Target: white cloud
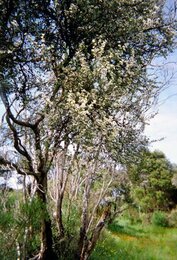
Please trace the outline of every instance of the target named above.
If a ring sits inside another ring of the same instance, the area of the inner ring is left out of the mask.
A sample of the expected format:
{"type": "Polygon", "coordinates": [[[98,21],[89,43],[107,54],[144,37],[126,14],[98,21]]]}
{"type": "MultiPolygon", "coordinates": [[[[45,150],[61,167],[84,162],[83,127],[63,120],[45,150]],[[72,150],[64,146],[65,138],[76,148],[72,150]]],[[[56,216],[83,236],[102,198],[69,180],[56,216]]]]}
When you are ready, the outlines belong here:
{"type": "MultiPolygon", "coordinates": [[[[162,105],[159,108],[159,112],[150,122],[150,126],[149,124],[146,128],[145,133],[151,140],[157,140],[163,138],[165,138],[163,140],[155,142],[149,147],[152,149],[156,149],[160,150],[165,153],[165,154],[170,161],[174,163],[177,163],[177,95],[176,97],[175,95],[170,98],[162,105]]],[[[167,96],[168,94],[168,90],[166,94],[167,96]]]]}

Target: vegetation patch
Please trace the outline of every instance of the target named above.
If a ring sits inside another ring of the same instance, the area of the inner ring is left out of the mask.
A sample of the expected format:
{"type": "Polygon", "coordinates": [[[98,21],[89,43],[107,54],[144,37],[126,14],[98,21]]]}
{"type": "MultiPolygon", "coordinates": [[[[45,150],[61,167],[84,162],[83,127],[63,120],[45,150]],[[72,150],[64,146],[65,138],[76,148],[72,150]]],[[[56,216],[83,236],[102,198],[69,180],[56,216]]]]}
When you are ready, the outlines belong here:
{"type": "Polygon", "coordinates": [[[162,260],[166,259],[171,260],[175,260],[177,257],[176,247],[177,233],[177,229],[173,228],[169,228],[159,227],[151,225],[135,225],[125,224],[128,221],[120,220],[121,226],[118,220],[104,232],[104,239],[100,240],[97,246],[92,255],[91,259],[94,260],[101,259],[105,260],[108,259],[115,260],[119,259],[126,260],[124,259],[137,260],[162,260]]]}

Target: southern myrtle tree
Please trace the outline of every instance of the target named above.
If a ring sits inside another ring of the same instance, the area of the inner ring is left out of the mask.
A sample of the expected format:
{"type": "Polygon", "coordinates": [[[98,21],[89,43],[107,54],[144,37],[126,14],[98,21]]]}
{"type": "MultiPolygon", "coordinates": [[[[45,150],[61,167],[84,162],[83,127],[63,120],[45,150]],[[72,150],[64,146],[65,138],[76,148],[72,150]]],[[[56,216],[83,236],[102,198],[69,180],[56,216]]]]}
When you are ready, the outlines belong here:
{"type": "Polygon", "coordinates": [[[161,55],[166,56],[168,51],[172,50],[175,32],[175,8],[167,13],[165,7],[165,1],[115,0],[108,1],[102,0],[37,0],[0,0],[0,94],[5,110],[1,127],[1,146],[14,147],[14,151],[0,157],[0,164],[16,171],[22,176],[33,176],[36,183],[35,193],[42,202],[41,209],[45,212],[41,216],[41,247],[37,259],[55,259],[51,223],[51,217],[48,211],[47,188],[49,175],[57,166],[56,160],[64,160],[58,171],[60,180],[58,184],[57,208],[58,226],[62,237],[64,233],[62,218],[62,203],[64,192],[72,183],[73,179],[78,180],[75,191],[79,195],[82,202],[80,229],[76,257],[80,259],[87,259],[92,251],[109,215],[109,206],[105,208],[101,220],[96,223],[91,233],[88,232],[93,221],[96,208],[90,202],[92,190],[96,181],[102,179],[102,186],[97,185],[97,190],[101,189],[97,201],[97,207],[105,195],[104,190],[116,174],[116,166],[130,159],[145,144],[142,134],[146,120],[146,113],[152,104],[158,88],[152,77],[148,77],[147,70],[153,58],[161,55]],[[79,177],[74,174],[80,172],[79,177]]]}

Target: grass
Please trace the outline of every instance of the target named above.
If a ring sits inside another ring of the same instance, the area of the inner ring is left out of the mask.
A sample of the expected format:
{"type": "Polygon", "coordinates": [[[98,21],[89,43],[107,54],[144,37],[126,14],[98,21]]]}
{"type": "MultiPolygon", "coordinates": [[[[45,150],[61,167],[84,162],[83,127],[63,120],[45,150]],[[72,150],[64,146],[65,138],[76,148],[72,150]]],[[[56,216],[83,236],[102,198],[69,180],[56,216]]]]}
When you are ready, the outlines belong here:
{"type": "Polygon", "coordinates": [[[131,225],[128,221],[124,220],[119,220],[121,221],[116,221],[112,224],[108,226],[107,230],[104,231],[103,238],[100,240],[91,257],[91,260],[177,260],[177,229],[173,228],[169,228],[157,227],[150,225],[144,226],[140,224],[135,225],[131,225]]]}

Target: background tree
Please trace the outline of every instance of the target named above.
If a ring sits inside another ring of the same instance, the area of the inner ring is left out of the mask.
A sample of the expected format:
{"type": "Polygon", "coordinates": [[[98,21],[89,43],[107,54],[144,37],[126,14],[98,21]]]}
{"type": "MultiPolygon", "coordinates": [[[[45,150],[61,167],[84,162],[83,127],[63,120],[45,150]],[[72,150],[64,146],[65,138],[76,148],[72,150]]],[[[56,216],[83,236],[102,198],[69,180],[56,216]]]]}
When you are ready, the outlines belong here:
{"type": "Polygon", "coordinates": [[[176,196],[177,192],[176,188],[172,184],[172,179],[176,173],[176,167],[171,164],[167,159],[163,153],[158,151],[151,152],[146,150],[141,153],[140,162],[132,165],[128,170],[128,174],[132,182],[132,186],[131,191],[134,198],[136,204],[141,207],[141,210],[147,212],[151,212],[156,210],[160,210],[167,211],[176,205],[176,196]]]}

